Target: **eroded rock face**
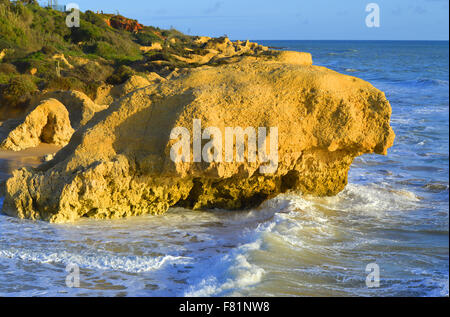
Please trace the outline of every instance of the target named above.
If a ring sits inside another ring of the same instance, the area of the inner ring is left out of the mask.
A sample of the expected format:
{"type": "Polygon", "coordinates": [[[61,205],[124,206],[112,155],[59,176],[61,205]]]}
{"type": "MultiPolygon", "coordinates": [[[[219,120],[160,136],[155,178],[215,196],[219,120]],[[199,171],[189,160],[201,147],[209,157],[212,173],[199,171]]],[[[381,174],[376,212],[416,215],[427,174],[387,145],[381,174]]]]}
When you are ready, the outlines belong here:
{"type": "Polygon", "coordinates": [[[89,122],[96,113],[105,109],[108,107],[107,105],[97,104],[92,101],[87,95],[82,92],[76,91],[62,91],[54,91],[48,92],[39,97],[40,100],[43,100],[51,98],[55,99],[61,102],[65,106],[69,113],[71,123],[74,129],[77,129],[82,126],[89,122]]]}
{"type": "Polygon", "coordinates": [[[162,77],[156,73],[152,72],[145,75],[145,77],[136,75],[131,76],[129,79],[122,84],[116,86],[110,85],[104,85],[98,88],[97,93],[96,103],[105,104],[110,104],[124,96],[134,91],[160,82],[166,79],[162,77]]]}
{"type": "Polygon", "coordinates": [[[154,42],[156,43],[152,43],[152,45],[148,46],[141,46],[140,49],[143,53],[148,53],[148,52],[157,50],[158,51],[162,50],[163,48],[161,44],[162,43],[154,42]]]}
{"type": "Polygon", "coordinates": [[[255,206],[272,196],[290,189],[321,196],[338,194],[347,184],[347,174],[354,157],[366,153],[386,154],[394,139],[394,134],[389,124],[391,108],[383,93],[361,79],[340,74],[323,67],[309,65],[302,54],[276,54],[265,57],[242,57],[238,62],[217,67],[205,66],[187,71],[172,79],[137,90],[127,95],[96,116],[76,132],[67,146],[56,154],[55,158],[36,169],[26,168],[15,171],[6,184],[3,212],[13,216],[57,222],[74,221],[82,217],[113,218],[152,213],[163,213],[171,206],[178,205],[196,209],[209,208],[241,209],[255,206]],[[255,162],[193,162],[192,150],[188,162],[174,162],[170,157],[172,146],[178,141],[170,139],[172,128],[183,127],[193,136],[193,119],[201,120],[202,127],[217,127],[225,136],[225,127],[278,127],[278,161],[276,170],[269,174],[261,174],[260,167],[266,164],[258,158],[255,162]]]}
{"type": "Polygon", "coordinates": [[[74,131],[71,125],[68,111],[62,103],[55,99],[47,99],[43,101],[22,120],[12,120],[3,124],[1,128],[10,130],[1,142],[0,148],[16,151],[38,146],[41,142],[56,145],[66,145],[69,141],[74,131]]]}
{"type": "MultiPolygon", "coordinates": [[[[188,57],[173,55],[176,59],[189,64],[202,65],[210,65],[220,63],[227,63],[234,62],[239,59],[244,55],[251,56],[258,56],[265,53],[273,55],[277,55],[281,52],[270,51],[267,47],[247,41],[238,41],[232,42],[226,37],[219,38],[199,37],[195,42],[199,48],[203,48],[206,53],[202,55],[192,54],[188,57]]],[[[297,52],[291,52],[289,53],[297,54],[297,52]]]]}
{"type": "Polygon", "coordinates": [[[91,99],[82,92],[74,91],[51,91],[35,97],[34,104],[27,113],[20,119],[10,119],[1,124],[0,129],[0,148],[15,151],[20,151],[28,148],[35,147],[41,143],[45,143],[63,146],[68,143],[74,131],[87,123],[98,112],[107,108],[107,106],[95,104],[91,99]]]}
{"type": "Polygon", "coordinates": [[[135,20],[129,19],[119,15],[111,15],[105,20],[108,25],[116,29],[125,30],[131,32],[138,32],[142,30],[143,29],[143,25],[139,23],[135,20]]]}

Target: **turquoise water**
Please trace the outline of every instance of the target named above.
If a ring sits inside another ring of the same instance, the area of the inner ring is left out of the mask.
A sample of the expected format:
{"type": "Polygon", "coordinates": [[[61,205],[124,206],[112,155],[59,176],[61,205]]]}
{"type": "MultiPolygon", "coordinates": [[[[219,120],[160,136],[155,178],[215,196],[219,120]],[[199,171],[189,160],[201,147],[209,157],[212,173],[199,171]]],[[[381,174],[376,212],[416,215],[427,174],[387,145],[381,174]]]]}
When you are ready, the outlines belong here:
{"type": "Polygon", "coordinates": [[[102,221],[84,220],[73,225],[57,225],[15,219],[0,215],[0,296],[99,296],[231,296],[448,296],[449,262],[449,162],[448,158],[449,136],[449,42],[361,42],[319,41],[260,41],[261,44],[312,53],[315,64],[367,80],[385,92],[393,108],[392,125],[397,137],[387,156],[367,155],[355,159],[346,189],[336,197],[326,198],[307,197],[294,193],[282,195],[265,203],[257,209],[243,212],[215,211],[197,212],[174,208],[163,216],[149,216],[116,221],[102,221]],[[80,288],[68,288],[65,283],[67,273],[65,269],[70,262],[80,267],[80,288]],[[372,289],[366,286],[366,265],[376,263],[380,269],[380,286],[372,289]]]}

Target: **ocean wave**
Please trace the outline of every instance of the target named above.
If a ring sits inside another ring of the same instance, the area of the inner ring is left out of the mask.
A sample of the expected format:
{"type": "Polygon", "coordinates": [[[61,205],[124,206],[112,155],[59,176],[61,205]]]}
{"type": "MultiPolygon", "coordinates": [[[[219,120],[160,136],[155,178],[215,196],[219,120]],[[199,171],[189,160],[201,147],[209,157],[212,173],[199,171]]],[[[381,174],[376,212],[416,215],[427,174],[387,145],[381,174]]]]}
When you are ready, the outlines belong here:
{"type": "Polygon", "coordinates": [[[192,259],[187,257],[175,256],[169,255],[156,257],[140,256],[127,256],[123,257],[110,255],[86,254],[73,254],[65,251],[49,253],[34,251],[13,249],[7,250],[0,250],[0,258],[4,258],[15,259],[43,264],[57,263],[66,265],[71,264],[76,264],[81,268],[118,271],[133,273],[137,273],[148,272],[160,269],[169,264],[183,264],[190,263],[192,259]]]}
{"type": "Polygon", "coordinates": [[[360,214],[382,214],[397,210],[411,210],[415,209],[419,206],[420,198],[412,192],[402,189],[395,189],[386,184],[371,184],[363,185],[349,183],[342,192],[335,196],[331,197],[322,197],[306,196],[293,193],[278,196],[276,199],[283,201],[278,203],[284,204],[283,200],[288,199],[294,208],[300,210],[309,210],[324,209],[339,211],[343,211],[347,213],[357,212],[360,214]]]}
{"type": "MultiPolygon", "coordinates": [[[[402,79],[393,80],[390,78],[381,78],[378,80],[385,81],[394,86],[401,86],[409,88],[420,87],[448,87],[450,83],[446,80],[437,79],[425,78],[420,78],[404,80],[402,79]]],[[[392,89],[391,89],[387,89],[390,91],[396,91],[392,89]]]]}
{"type": "Polygon", "coordinates": [[[437,79],[423,78],[419,78],[414,81],[421,85],[425,85],[440,86],[448,86],[449,84],[450,83],[446,80],[437,79]]]}
{"type": "MultiPolygon", "coordinates": [[[[351,214],[361,220],[368,216],[377,217],[386,217],[392,209],[414,209],[419,199],[412,191],[394,190],[374,185],[357,185],[349,184],[344,192],[334,197],[321,198],[305,196],[297,193],[289,193],[280,195],[263,203],[257,210],[252,211],[248,214],[253,216],[255,212],[265,214],[265,220],[249,233],[251,241],[235,249],[229,254],[217,259],[212,263],[204,263],[198,268],[199,276],[190,282],[191,286],[184,292],[182,296],[233,296],[250,294],[250,289],[258,288],[264,280],[265,276],[271,275],[271,268],[287,268],[288,274],[307,274],[310,270],[315,269],[322,275],[345,280],[350,284],[364,279],[357,276],[353,269],[346,273],[345,262],[340,265],[337,261],[341,256],[341,252],[374,242],[367,241],[360,229],[350,224],[355,220],[349,220],[347,216],[351,214]],[[270,258],[254,255],[263,252],[271,254],[270,258]],[[304,267],[300,264],[316,263],[320,266],[304,267]],[[337,271],[330,271],[330,266],[344,268],[337,271]],[[203,275],[207,266],[209,274],[203,275]],[[346,225],[341,222],[348,221],[346,225]],[[291,272],[291,268],[297,268],[291,272]]],[[[301,284],[301,280],[292,278],[301,284]]]]}
{"type": "Polygon", "coordinates": [[[261,238],[255,241],[241,246],[231,252],[231,254],[223,256],[212,263],[207,263],[207,265],[197,268],[200,274],[208,272],[206,276],[200,276],[196,281],[191,278],[190,282],[191,286],[182,294],[183,296],[192,297],[224,296],[228,295],[234,291],[258,284],[262,279],[265,273],[263,269],[249,261],[250,252],[261,248],[261,238]]]}
{"type": "Polygon", "coordinates": [[[343,49],[341,50],[336,50],[332,52],[328,52],[327,54],[328,56],[345,55],[349,55],[351,56],[360,51],[356,49],[343,49]]]}
{"type": "Polygon", "coordinates": [[[431,271],[427,268],[423,274],[410,273],[407,269],[417,267],[415,255],[420,254],[414,240],[400,243],[399,238],[414,235],[422,237],[430,233],[415,230],[413,224],[423,218],[414,218],[414,211],[421,209],[422,200],[414,192],[392,187],[387,184],[349,184],[343,192],[333,197],[311,197],[292,192],[280,195],[264,203],[260,208],[265,211],[276,207],[277,211],[269,223],[260,226],[258,230],[258,242],[261,247],[250,252],[260,256],[245,254],[249,265],[263,269],[265,273],[257,283],[253,284],[252,291],[238,290],[237,295],[275,296],[280,294],[278,289],[280,277],[284,280],[284,285],[293,285],[283,290],[283,294],[300,295],[308,295],[310,290],[320,289],[320,294],[328,295],[366,296],[377,295],[413,294],[445,296],[448,292],[448,286],[441,284],[446,273],[439,273],[433,281],[427,281],[427,276],[431,271]],[[395,272],[384,273],[382,282],[384,286],[378,290],[367,289],[364,284],[366,265],[375,261],[383,268],[387,267],[393,254],[404,261],[404,265],[395,272]]]}
{"type": "MultiPolygon", "coordinates": [[[[67,251],[57,250],[53,252],[36,245],[33,253],[28,249],[21,249],[18,244],[0,251],[0,258],[4,258],[3,263],[8,263],[8,258],[39,263],[77,264],[82,268],[97,270],[101,275],[104,271],[139,273],[151,272],[141,276],[141,280],[158,280],[158,287],[155,291],[142,288],[126,290],[136,295],[177,296],[255,296],[306,295],[311,294],[359,296],[371,295],[419,294],[440,296],[446,292],[441,273],[432,281],[426,281],[430,272],[383,276],[386,287],[376,291],[364,288],[365,275],[364,266],[376,259],[383,269],[389,262],[393,243],[396,256],[411,268],[417,267],[417,263],[409,263],[407,259],[413,259],[418,249],[406,244],[404,250],[395,245],[395,238],[413,234],[411,228],[399,231],[407,211],[412,211],[420,207],[421,199],[414,192],[394,187],[387,183],[360,184],[350,183],[343,192],[333,197],[312,197],[293,192],[280,195],[263,203],[260,207],[250,211],[233,212],[225,211],[196,212],[180,209],[171,210],[163,217],[146,217],[120,221],[100,222],[90,221],[79,225],[77,231],[89,232],[102,241],[109,241],[110,237],[121,238],[114,243],[134,245],[138,251],[162,253],[166,256],[133,256],[128,254],[116,255],[90,241],[89,250],[76,248],[71,244],[67,251]],[[396,235],[394,239],[373,233],[377,230],[396,235]],[[104,236],[100,226],[104,223],[113,231],[104,236]],[[161,244],[176,245],[169,254],[161,244]],[[142,232],[131,238],[128,233],[122,237],[121,232],[142,232]]],[[[83,241],[72,235],[72,227],[58,227],[66,237],[70,233],[71,240],[83,241]]],[[[136,287],[134,282],[125,287],[136,287]]],[[[419,235],[429,234],[421,231],[419,235]]]]}
{"type": "MultiPolygon", "coordinates": [[[[366,216],[385,218],[393,210],[401,209],[406,210],[415,208],[420,200],[414,193],[403,190],[395,190],[378,185],[359,185],[349,184],[343,192],[335,197],[317,198],[294,193],[283,194],[265,202],[256,210],[250,212],[244,219],[257,212],[265,214],[264,221],[251,231],[252,241],[235,249],[229,254],[217,260],[213,263],[203,264],[200,271],[204,272],[204,267],[208,267],[208,274],[197,278],[183,295],[188,296],[208,296],[245,295],[249,287],[257,288],[268,273],[265,268],[271,268],[271,262],[281,261],[280,265],[289,268],[295,267],[301,262],[311,263],[318,259],[325,262],[320,264],[332,265],[326,261],[335,261],[343,250],[349,249],[369,243],[356,226],[350,225],[351,221],[347,219],[347,215],[351,214],[362,221],[366,216]],[[253,256],[255,252],[264,252],[266,247],[268,252],[273,255],[285,251],[285,256],[279,254],[272,259],[263,259],[253,256]],[[342,225],[342,221],[349,221],[348,225],[342,225]]],[[[345,279],[349,282],[360,277],[351,276],[354,272],[349,271],[349,274],[335,272],[341,279],[345,279]]],[[[323,274],[335,274],[328,269],[321,266],[315,268],[323,274]]],[[[301,269],[303,275],[314,267],[306,267],[301,269]]]]}

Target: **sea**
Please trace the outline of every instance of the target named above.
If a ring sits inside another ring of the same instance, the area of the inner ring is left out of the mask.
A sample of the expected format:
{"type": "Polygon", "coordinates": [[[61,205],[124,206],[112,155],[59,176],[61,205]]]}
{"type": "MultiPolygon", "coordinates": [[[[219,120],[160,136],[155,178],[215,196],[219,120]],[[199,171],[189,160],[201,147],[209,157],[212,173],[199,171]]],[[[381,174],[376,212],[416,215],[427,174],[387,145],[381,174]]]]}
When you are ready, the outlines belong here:
{"type": "Polygon", "coordinates": [[[83,220],[73,224],[55,224],[16,219],[0,214],[0,296],[277,296],[449,296],[449,42],[405,41],[257,41],[261,44],[279,49],[311,52],[315,64],[366,80],[385,93],[393,108],[391,123],[397,137],[387,156],[365,155],[355,159],[349,174],[349,182],[344,191],[334,197],[316,198],[293,192],[280,195],[251,210],[243,211],[170,209],[165,215],[136,217],[122,220],[83,220]]]}

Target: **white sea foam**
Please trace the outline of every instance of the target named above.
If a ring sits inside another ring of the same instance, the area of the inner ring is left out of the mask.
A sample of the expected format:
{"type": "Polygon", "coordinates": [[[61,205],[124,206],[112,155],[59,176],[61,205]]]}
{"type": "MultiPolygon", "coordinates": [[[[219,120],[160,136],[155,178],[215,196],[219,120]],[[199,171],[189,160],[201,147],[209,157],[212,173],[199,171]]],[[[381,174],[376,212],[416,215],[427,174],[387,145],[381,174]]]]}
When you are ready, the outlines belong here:
{"type": "MultiPolygon", "coordinates": [[[[321,294],[370,295],[369,291],[360,288],[365,278],[364,266],[374,258],[380,261],[390,253],[382,246],[396,242],[382,236],[374,238],[366,228],[379,229],[399,228],[395,222],[401,219],[401,213],[416,209],[421,201],[417,194],[403,189],[395,189],[387,184],[349,184],[343,192],[334,197],[321,198],[304,196],[296,193],[287,193],[265,202],[256,210],[240,212],[221,211],[209,212],[194,212],[186,210],[172,210],[163,217],[146,217],[127,220],[106,222],[90,221],[77,225],[76,229],[69,226],[57,226],[41,223],[27,222],[22,239],[27,239],[29,248],[23,250],[21,242],[12,240],[0,249],[0,263],[6,264],[13,269],[16,262],[51,263],[63,264],[74,263],[94,271],[105,271],[123,273],[145,273],[146,278],[156,281],[158,289],[151,291],[144,288],[136,288],[136,281],[125,284],[134,289],[128,294],[167,296],[216,296],[255,295],[268,296],[286,294],[288,289],[293,289],[292,295],[308,295],[310,290],[318,290],[321,294]],[[58,231],[60,242],[47,241],[49,247],[43,247],[38,237],[44,228],[58,231]],[[167,254],[159,256],[136,255],[135,250],[142,254],[167,254]],[[52,247],[66,243],[52,251],[52,247]],[[94,239],[88,239],[84,234],[89,234],[94,239]],[[109,230],[102,230],[103,223],[109,230]],[[378,246],[379,250],[372,250],[373,246],[378,246]]],[[[440,294],[445,292],[445,286],[439,281],[429,280],[429,287],[440,294]]],[[[3,222],[4,234],[12,235],[15,222],[3,222]]],[[[386,294],[402,291],[402,286],[393,285],[386,294]]],[[[411,256],[407,248],[404,255],[408,260],[411,256]]],[[[414,282],[414,277],[404,283],[414,282]]],[[[424,286],[413,284],[416,289],[424,286]]]]}
{"type": "MultiPolygon", "coordinates": [[[[344,234],[351,231],[351,228],[342,228],[334,221],[330,220],[330,216],[326,210],[340,212],[341,217],[345,217],[349,208],[354,208],[350,212],[357,212],[361,218],[370,214],[382,217],[389,210],[393,208],[412,208],[419,198],[411,192],[390,190],[383,187],[372,185],[349,185],[343,193],[335,197],[323,198],[309,197],[292,193],[281,195],[264,203],[256,212],[264,214],[271,219],[261,223],[252,231],[253,241],[243,245],[222,258],[213,265],[208,267],[208,273],[199,280],[191,285],[184,295],[189,296],[211,296],[232,295],[236,291],[241,294],[250,287],[257,287],[264,279],[266,272],[261,266],[268,265],[260,260],[251,256],[256,250],[263,250],[265,244],[274,246],[270,251],[276,253],[280,248],[285,249],[290,253],[285,255],[279,254],[280,260],[285,256],[297,257],[303,255],[311,257],[312,253],[321,257],[338,254],[340,241],[345,241],[345,249],[362,243],[358,237],[344,234]]],[[[343,271],[348,270],[342,265],[335,265],[331,264],[326,267],[343,267],[343,271]]],[[[348,281],[352,280],[351,276],[343,276],[348,281]]],[[[317,272],[323,272],[323,268],[317,268],[317,272]]],[[[253,212],[243,217],[247,219],[253,212]]]]}
{"type": "MultiPolygon", "coordinates": [[[[237,289],[241,289],[255,285],[261,281],[265,273],[263,269],[248,260],[252,251],[260,249],[262,240],[260,238],[252,242],[243,245],[233,250],[229,254],[217,259],[216,263],[211,263],[205,267],[199,267],[206,275],[200,275],[200,278],[194,279],[188,289],[184,292],[183,296],[193,297],[216,296],[228,295],[237,289]]],[[[258,228],[255,233],[256,234],[262,230],[258,228]]]]}
{"type": "Polygon", "coordinates": [[[174,256],[169,255],[156,257],[138,256],[127,256],[101,255],[92,255],[73,254],[65,251],[50,253],[37,252],[26,250],[11,249],[9,250],[0,250],[0,258],[19,259],[23,261],[29,261],[44,264],[54,263],[63,264],[75,264],[82,268],[118,271],[136,273],[146,272],[158,270],[169,264],[181,264],[190,263],[191,259],[186,257],[174,256]]]}

